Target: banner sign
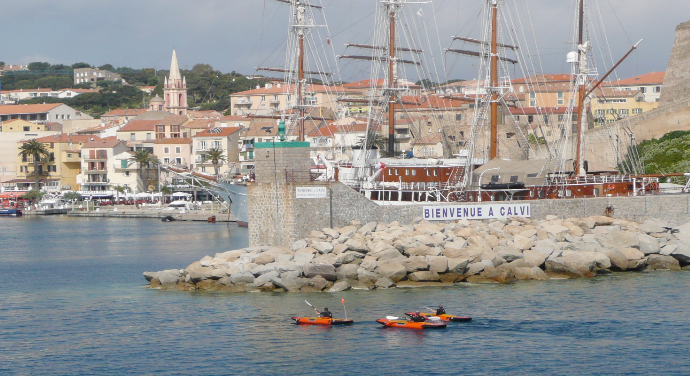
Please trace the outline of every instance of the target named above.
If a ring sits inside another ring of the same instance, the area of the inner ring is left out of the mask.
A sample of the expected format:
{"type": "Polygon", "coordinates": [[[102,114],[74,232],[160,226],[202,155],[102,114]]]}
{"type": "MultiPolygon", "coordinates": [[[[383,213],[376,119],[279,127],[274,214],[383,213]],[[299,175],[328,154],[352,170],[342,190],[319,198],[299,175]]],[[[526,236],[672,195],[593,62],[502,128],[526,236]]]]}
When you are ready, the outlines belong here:
{"type": "Polygon", "coordinates": [[[425,206],[423,209],[425,219],[432,221],[468,219],[490,219],[507,218],[515,216],[530,218],[530,203],[525,204],[498,204],[476,205],[429,206],[425,206]]]}
{"type": "Polygon", "coordinates": [[[326,187],[296,187],[296,198],[300,199],[323,198],[327,198],[327,192],[326,187]]]}

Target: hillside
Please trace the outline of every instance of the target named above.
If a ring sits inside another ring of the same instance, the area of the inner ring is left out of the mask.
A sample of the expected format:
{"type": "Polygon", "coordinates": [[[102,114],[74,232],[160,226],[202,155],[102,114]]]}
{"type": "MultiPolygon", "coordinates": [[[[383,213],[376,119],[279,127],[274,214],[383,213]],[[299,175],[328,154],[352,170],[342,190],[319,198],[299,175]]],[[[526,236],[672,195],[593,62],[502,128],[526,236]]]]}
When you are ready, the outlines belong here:
{"type": "MultiPolygon", "coordinates": [[[[645,165],[645,173],[652,174],[675,173],[683,173],[690,172],[690,131],[674,131],[666,134],[659,139],[653,139],[644,141],[638,145],[638,151],[645,165]]],[[[684,183],[686,179],[678,178],[678,182],[684,183]]]]}

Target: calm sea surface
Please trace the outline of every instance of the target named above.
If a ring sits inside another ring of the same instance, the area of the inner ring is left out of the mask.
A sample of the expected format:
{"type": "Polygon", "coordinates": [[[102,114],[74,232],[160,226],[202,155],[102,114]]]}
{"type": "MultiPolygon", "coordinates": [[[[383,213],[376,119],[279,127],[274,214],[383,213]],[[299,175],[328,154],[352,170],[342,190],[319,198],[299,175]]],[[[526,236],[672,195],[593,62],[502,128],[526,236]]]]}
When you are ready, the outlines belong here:
{"type": "Polygon", "coordinates": [[[615,274],[594,279],[495,285],[464,285],[459,287],[417,290],[353,291],[336,294],[196,293],[148,290],[142,272],[184,267],[206,255],[247,246],[247,229],[202,223],[163,223],[155,220],[115,219],[27,218],[0,218],[0,375],[31,374],[96,375],[151,374],[209,375],[214,374],[256,374],[277,375],[309,374],[356,375],[360,374],[567,375],[669,375],[690,374],[690,317],[688,313],[690,272],[664,272],[615,274]],[[422,331],[383,328],[373,321],[386,315],[397,315],[443,303],[449,313],[474,316],[473,322],[451,324],[446,330],[422,331]],[[348,316],[356,320],[355,326],[327,328],[291,325],[289,316],[312,314],[304,300],[342,315],[341,297],[345,297],[348,316]]]}

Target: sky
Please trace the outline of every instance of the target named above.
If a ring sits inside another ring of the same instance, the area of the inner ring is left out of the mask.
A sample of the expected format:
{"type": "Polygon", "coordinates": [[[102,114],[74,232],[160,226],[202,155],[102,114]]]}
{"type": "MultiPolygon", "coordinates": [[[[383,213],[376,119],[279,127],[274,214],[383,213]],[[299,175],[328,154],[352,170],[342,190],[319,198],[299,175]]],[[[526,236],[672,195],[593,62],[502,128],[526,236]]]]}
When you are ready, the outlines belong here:
{"type": "MultiPolygon", "coordinates": [[[[35,61],[66,64],[85,62],[97,66],[108,63],[120,67],[169,69],[172,50],[176,49],[181,68],[191,69],[197,63],[209,64],[219,71],[254,74],[254,66],[283,66],[288,31],[289,5],[273,0],[34,0],[14,1],[4,0],[2,4],[3,19],[0,36],[0,60],[8,64],[25,64],[35,61]]],[[[601,75],[638,40],[644,39],[636,52],[621,65],[615,75],[623,78],[666,69],[677,25],[690,19],[690,0],[588,0],[588,13],[592,19],[593,43],[597,52],[598,68],[601,75]]],[[[428,47],[422,46],[428,56],[433,56],[432,70],[439,79],[476,79],[477,67],[474,58],[442,53],[441,48],[469,48],[450,41],[453,35],[480,38],[480,10],[485,0],[434,0],[428,3],[406,5],[406,24],[428,47]]],[[[534,72],[567,73],[569,69],[564,57],[571,48],[575,0],[505,0],[505,7],[512,20],[512,29],[522,36],[521,47],[533,56],[530,63],[511,73],[514,77],[534,72]]],[[[331,57],[346,53],[344,43],[372,43],[378,0],[310,0],[325,7],[317,13],[317,25],[315,39],[322,48],[320,53],[331,57]]],[[[366,62],[353,63],[341,60],[339,77],[346,82],[368,77],[370,68],[366,62]]]]}

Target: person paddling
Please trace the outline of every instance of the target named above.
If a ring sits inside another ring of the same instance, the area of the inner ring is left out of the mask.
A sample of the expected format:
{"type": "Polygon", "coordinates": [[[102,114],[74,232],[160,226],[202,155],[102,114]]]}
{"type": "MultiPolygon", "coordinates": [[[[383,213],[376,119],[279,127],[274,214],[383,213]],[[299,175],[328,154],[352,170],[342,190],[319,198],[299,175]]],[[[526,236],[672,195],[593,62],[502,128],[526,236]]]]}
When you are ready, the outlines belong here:
{"type": "Polygon", "coordinates": [[[332,313],[327,309],[329,308],[325,307],[323,312],[318,312],[317,310],[317,313],[319,313],[321,317],[326,318],[332,318],[332,313]]]}
{"type": "Polygon", "coordinates": [[[439,305],[436,311],[436,316],[438,316],[446,314],[446,312],[443,306],[441,305],[439,305]]]}
{"type": "Polygon", "coordinates": [[[410,315],[410,321],[415,322],[424,322],[425,320],[425,319],[421,314],[420,312],[415,312],[414,314],[410,315]]]}

